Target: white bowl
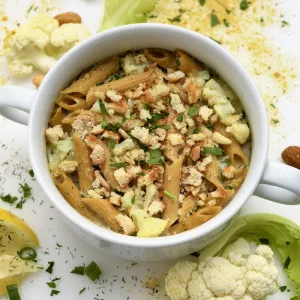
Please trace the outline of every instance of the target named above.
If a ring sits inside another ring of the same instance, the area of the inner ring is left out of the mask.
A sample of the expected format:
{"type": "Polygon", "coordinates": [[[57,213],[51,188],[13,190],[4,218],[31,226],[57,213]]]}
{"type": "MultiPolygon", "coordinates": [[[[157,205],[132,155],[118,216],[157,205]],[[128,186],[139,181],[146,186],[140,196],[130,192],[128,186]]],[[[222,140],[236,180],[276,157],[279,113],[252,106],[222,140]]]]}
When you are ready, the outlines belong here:
{"type": "Polygon", "coordinates": [[[74,48],[61,58],[46,76],[42,84],[37,92],[6,86],[0,90],[0,113],[18,122],[26,123],[26,116],[15,113],[11,108],[16,108],[30,113],[29,124],[29,149],[32,166],[36,177],[43,190],[61,214],[66,223],[85,240],[98,248],[123,258],[138,260],[162,260],[180,257],[199,250],[207,245],[219,236],[253,193],[259,182],[263,182],[288,189],[295,193],[300,194],[300,171],[276,162],[267,163],[268,143],[268,121],[264,104],[257,89],[249,75],[236,59],[216,42],[198,33],[180,27],[158,24],[137,24],[124,26],[105,31],[87,40],[74,48]],[[206,223],[196,228],[183,233],[172,236],[151,238],[143,238],[122,235],[96,225],[85,218],[69,205],[56,188],[48,171],[44,134],[55,100],[60,90],[64,87],[85,68],[107,57],[130,50],[148,48],[151,47],[173,50],[181,49],[205,64],[219,74],[233,89],[243,104],[251,128],[252,140],[252,155],[248,174],[246,180],[229,205],[215,217],[206,223]]]}

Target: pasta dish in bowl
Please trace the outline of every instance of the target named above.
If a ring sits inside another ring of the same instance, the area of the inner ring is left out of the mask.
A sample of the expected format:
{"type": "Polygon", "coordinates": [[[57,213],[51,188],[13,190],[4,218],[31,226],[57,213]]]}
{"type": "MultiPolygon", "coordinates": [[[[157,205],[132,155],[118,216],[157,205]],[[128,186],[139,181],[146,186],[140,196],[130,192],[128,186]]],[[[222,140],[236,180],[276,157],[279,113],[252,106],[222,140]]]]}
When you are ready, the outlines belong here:
{"type": "Polygon", "coordinates": [[[246,177],[250,155],[250,133],[245,114],[238,98],[227,84],[216,74],[204,65],[181,50],[173,52],[161,49],[144,49],[125,53],[102,60],[85,70],[59,93],[46,133],[48,164],[56,187],[73,208],[96,224],[107,227],[118,233],[141,237],[153,237],[177,234],[199,226],[214,217],[231,201],[246,177]]]}

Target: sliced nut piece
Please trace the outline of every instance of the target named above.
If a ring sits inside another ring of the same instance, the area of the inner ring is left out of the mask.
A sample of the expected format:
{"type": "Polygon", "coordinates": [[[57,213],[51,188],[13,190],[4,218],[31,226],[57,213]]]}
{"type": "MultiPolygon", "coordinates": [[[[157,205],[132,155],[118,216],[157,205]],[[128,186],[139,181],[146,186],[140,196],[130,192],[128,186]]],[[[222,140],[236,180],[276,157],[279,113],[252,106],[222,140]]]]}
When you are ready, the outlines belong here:
{"type": "Polygon", "coordinates": [[[285,163],[289,165],[298,169],[300,169],[300,147],[296,146],[291,146],[287,148],[282,152],[282,158],[285,163]]]}
{"type": "Polygon", "coordinates": [[[45,76],[43,74],[40,74],[36,75],[34,78],[33,76],[32,83],[37,87],[35,88],[39,88],[39,87],[41,84],[45,76]]]}
{"type": "Polygon", "coordinates": [[[53,18],[55,19],[59,22],[59,26],[63,25],[61,24],[72,23],[81,23],[81,18],[77,13],[71,12],[65,12],[67,13],[63,13],[56,16],[53,18]]]}

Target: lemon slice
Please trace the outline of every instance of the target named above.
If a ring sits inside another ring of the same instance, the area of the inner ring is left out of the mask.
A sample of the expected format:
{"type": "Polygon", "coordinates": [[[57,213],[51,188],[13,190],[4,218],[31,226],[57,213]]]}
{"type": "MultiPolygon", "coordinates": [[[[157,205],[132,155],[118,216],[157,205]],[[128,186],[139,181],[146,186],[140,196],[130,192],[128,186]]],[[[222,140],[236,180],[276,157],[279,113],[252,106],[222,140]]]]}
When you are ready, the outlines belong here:
{"type": "Polygon", "coordinates": [[[11,255],[16,255],[18,251],[25,247],[39,248],[39,242],[37,237],[33,231],[20,219],[16,216],[9,212],[2,209],[0,209],[0,235],[1,239],[0,248],[0,256],[4,254],[11,255]]]}
{"type": "Polygon", "coordinates": [[[20,284],[24,277],[29,273],[38,272],[42,267],[32,261],[22,260],[16,253],[25,247],[35,248],[39,247],[39,242],[37,237],[33,231],[20,219],[18,217],[7,211],[0,209],[0,298],[7,293],[6,286],[14,284],[20,284]]]}
{"type": "Polygon", "coordinates": [[[33,261],[25,261],[21,259],[17,256],[7,255],[2,255],[0,258],[0,297],[7,293],[6,287],[9,285],[15,284],[19,285],[25,276],[29,273],[33,273],[41,270],[41,267],[33,261]]]}

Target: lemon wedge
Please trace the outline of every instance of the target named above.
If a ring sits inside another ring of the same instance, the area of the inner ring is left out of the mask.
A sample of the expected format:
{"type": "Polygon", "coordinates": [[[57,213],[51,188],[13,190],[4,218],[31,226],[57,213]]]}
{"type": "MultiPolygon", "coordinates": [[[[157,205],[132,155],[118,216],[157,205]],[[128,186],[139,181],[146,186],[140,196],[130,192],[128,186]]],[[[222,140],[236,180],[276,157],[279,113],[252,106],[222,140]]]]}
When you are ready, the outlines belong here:
{"type": "Polygon", "coordinates": [[[32,261],[24,260],[17,255],[17,252],[26,247],[35,248],[39,248],[39,242],[37,237],[33,231],[19,218],[11,213],[0,208],[0,298],[7,293],[6,286],[14,284],[20,284],[24,277],[29,273],[38,272],[42,267],[32,261]]]}

